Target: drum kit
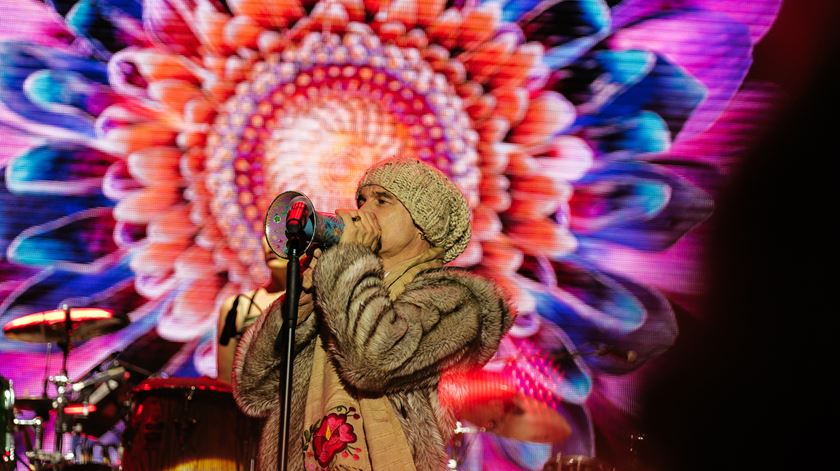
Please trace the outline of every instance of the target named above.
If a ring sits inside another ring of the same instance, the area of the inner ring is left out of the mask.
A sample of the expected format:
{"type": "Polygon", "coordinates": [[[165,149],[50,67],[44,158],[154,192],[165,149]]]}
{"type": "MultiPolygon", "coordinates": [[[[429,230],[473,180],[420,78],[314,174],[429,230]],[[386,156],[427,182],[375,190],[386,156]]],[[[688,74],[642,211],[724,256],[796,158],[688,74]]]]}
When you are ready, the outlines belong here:
{"type": "Polygon", "coordinates": [[[22,316],[3,325],[3,335],[10,340],[59,346],[63,354],[61,372],[45,379],[43,396],[16,397],[12,381],[0,375],[0,471],[23,470],[122,470],[136,471],[177,469],[236,471],[253,469],[258,444],[259,422],[241,413],[235,405],[230,385],[206,378],[150,378],[151,373],[117,358],[109,359],[95,371],[74,382],[68,377],[67,362],[72,347],[84,341],[122,329],[131,322],[128,318],[103,309],[62,307],[58,309],[22,316]],[[96,424],[97,405],[117,416],[117,424],[105,434],[101,423],[96,424]],[[120,392],[116,409],[102,398],[113,392],[120,392]]]}
{"type": "MultiPolygon", "coordinates": [[[[100,470],[104,471],[197,470],[237,471],[254,469],[260,426],[259,421],[246,416],[236,407],[229,384],[206,378],[157,378],[140,367],[115,358],[105,362],[99,369],[76,381],[68,378],[67,363],[72,345],[119,330],[129,324],[129,319],[106,310],[93,308],[71,308],[66,305],[59,309],[19,317],[3,326],[4,337],[11,340],[60,346],[63,355],[61,373],[46,378],[43,396],[37,397],[16,397],[11,380],[0,377],[0,471],[23,470],[100,470]],[[116,412],[112,412],[122,424],[112,427],[120,436],[102,440],[104,426],[91,420],[104,409],[113,408],[102,398],[113,391],[121,391],[116,412]],[[52,447],[45,440],[46,430],[53,430],[52,447]],[[56,393],[48,397],[48,383],[56,393]]],[[[569,425],[555,409],[515,391],[497,374],[484,372],[482,378],[470,378],[475,390],[485,392],[462,403],[457,415],[460,419],[450,446],[450,465],[460,462],[476,433],[490,432],[506,438],[535,443],[555,444],[565,441],[571,433],[569,425]],[[485,391],[497,391],[488,397],[485,391]]],[[[614,467],[592,457],[573,455],[557,455],[544,465],[543,471],[616,471],[614,467]]]]}

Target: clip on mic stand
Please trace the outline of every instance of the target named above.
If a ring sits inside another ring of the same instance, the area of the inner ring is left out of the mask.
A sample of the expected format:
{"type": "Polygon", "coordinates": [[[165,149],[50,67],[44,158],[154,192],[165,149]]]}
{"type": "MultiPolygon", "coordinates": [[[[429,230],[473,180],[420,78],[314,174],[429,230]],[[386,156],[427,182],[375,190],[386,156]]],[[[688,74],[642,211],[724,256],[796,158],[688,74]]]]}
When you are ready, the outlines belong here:
{"type": "Polygon", "coordinates": [[[287,267],[287,281],[285,299],[283,305],[283,322],[274,346],[282,361],[279,382],[279,398],[281,406],[279,444],[278,471],[287,471],[289,431],[294,355],[294,342],[298,308],[301,289],[300,258],[307,243],[304,231],[305,220],[301,223],[288,223],[286,227],[288,263],[287,267]]]}

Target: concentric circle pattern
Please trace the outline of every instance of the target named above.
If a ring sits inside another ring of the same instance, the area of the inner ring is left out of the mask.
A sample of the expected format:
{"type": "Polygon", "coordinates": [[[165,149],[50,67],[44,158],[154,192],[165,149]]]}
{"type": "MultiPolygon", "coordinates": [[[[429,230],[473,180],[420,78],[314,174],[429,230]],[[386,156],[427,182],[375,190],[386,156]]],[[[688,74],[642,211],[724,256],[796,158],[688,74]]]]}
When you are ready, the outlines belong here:
{"type": "MultiPolygon", "coordinates": [[[[262,256],[258,238],[267,204],[273,196],[288,189],[295,189],[311,195],[316,207],[329,211],[339,207],[353,207],[356,182],[363,171],[376,161],[391,155],[414,155],[444,170],[475,202],[478,193],[477,134],[470,130],[471,121],[452,85],[420,58],[417,49],[382,45],[375,35],[359,33],[335,34],[309,33],[298,47],[270,54],[254,65],[250,77],[220,109],[207,140],[206,185],[213,197],[209,210],[227,241],[227,245],[240,253],[239,260],[244,267],[258,267],[262,256]]],[[[245,272],[249,277],[237,281],[247,283],[261,274],[245,272]]]]}

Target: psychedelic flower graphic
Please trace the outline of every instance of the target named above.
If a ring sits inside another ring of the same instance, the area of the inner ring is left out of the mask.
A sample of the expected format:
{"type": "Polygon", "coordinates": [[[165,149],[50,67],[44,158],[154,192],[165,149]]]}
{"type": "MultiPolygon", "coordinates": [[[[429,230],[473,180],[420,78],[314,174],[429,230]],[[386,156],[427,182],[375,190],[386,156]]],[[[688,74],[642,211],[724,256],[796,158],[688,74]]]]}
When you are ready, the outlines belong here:
{"type": "MultiPolygon", "coordinates": [[[[492,278],[509,293],[521,315],[489,369],[509,372],[523,391],[538,391],[562,409],[574,432],[569,440],[549,450],[595,455],[594,422],[629,412],[620,382],[673,343],[678,329],[667,296],[697,289],[685,264],[697,257],[685,234],[711,214],[712,201],[679,163],[716,166],[714,159],[696,157],[744,131],[720,126],[722,113],[740,102],[753,47],[774,21],[781,0],[740,1],[718,0],[422,0],[90,0],[68,1],[0,0],[4,15],[29,19],[0,32],[0,164],[5,170],[0,195],[0,322],[71,299],[129,313],[135,322],[122,333],[88,342],[85,361],[74,363],[79,374],[105,353],[125,347],[150,328],[169,341],[185,343],[198,373],[214,374],[214,315],[225,296],[261,285],[267,278],[260,245],[263,214],[274,195],[290,188],[309,194],[320,212],[353,205],[354,183],[371,163],[391,155],[414,155],[446,172],[469,198],[475,237],[456,264],[492,278]]],[[[487,435],[485,467],[499,460],[534,469],[533,458],[511,458],[510,448],[531,446],[487,435]]],[[[0,339],[1,357],[17,362],[41,358],[43,348],[0,339]]]]}

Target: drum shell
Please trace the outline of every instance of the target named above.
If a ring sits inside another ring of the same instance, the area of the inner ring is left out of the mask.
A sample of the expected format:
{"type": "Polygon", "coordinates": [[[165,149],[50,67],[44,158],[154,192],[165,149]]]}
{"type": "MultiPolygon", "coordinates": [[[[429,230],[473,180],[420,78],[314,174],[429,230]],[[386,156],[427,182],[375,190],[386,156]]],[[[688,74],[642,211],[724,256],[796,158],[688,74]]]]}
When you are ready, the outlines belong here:
{"type": "Polygon", "coordinates": [[[132,405],[123,439],[122,470],[129,471],[169,470],[203,470],[234,471],[251,469],[251,461],[256,459],[261,421],[244,415],[236,406],[229,385],[209,379],[184,378],[149,379],[135,388],[132,405]]]}

